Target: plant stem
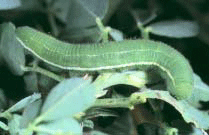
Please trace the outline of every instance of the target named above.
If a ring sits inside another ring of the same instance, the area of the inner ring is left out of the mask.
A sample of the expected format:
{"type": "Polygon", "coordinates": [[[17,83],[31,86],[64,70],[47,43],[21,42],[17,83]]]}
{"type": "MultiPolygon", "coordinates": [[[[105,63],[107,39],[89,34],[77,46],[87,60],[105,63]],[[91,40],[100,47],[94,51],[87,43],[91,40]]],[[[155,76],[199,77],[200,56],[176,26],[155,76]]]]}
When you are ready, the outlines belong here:
{"type": "Polygon", "coordinates": [[[96,18],[96,22],[101,32],[102,32],[102,36],[103,42],[108,42],[108,34],[111,30],[111,28],[109,27],[105,27],[102,22],[100,18],[96,18]]]}
{"type": "Polygon", "coordinates": [[[137,26],[141,32],[142,36],[143,39],[147,39],[148,41],[149,38],[149,34],[150,30],[149,26],[148,28],[144,28],[142,24],[138,23],[137,26]]]}
{"type": "Polygon", "coordinates": [[[27,72],[33,71],[31,72],[37,72],[49,77],[54,79],[55,80],[60,82],[61,81],[65,79],[64,77],[57,75],[49,71],[44,69],[37,66],[29,67],[25,66],[27,67],[23,67],[23,70],[27,72]]]}

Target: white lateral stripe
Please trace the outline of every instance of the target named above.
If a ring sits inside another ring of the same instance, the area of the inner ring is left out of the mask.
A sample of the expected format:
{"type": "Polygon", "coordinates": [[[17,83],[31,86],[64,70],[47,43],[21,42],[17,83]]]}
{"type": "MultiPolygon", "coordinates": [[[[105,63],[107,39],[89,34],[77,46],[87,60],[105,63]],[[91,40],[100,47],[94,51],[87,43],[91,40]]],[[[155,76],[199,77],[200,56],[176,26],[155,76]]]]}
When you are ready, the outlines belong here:
{"type": "Polygon", "coordinates": [[[165,71],[171,80],[174,86],[175,86],[175,80],[168,69],[167,69],[161,65],[155,62],[132,62],[124,64],[115,65],[109,66],[93,67],[89,68],[77,67],[70,67],[59,65],[45,59],[40,56],[33,50],[27,46],[22,42],[22,40],[17,37],[18,41],[21,42],[21,43],[24,47],[25,48],[31,52],[40,59],[47,63],[56,67],[58,67],[62,69],[72,70],[83,71],[95,71],[104,70],[113,69],[117,69],[125,67],[141,66],[146,65],[154,65],[158,67],[162,70],[165,71]]]}

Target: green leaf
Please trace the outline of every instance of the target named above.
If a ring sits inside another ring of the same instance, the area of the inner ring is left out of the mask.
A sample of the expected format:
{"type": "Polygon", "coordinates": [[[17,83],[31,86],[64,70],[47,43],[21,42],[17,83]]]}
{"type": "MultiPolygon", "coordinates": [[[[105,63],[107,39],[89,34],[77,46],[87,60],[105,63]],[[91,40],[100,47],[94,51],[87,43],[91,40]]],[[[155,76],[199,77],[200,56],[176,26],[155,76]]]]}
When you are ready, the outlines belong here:
{"type": "MultiPolygon", "coordinates": [[[[101,1],[93,0],[87,0],[89,1],[83,0],[72,0],[70,4],[70,8],[67,9],[70,10],[66,13],[68,13],[66,16],[65,23],[67,24],[66,27],[61,33],[59,37],[63,40],[76,43],[76,42],[79,43],[82,41],[89,42],[98,42],[101,38],[101,32],[98,28],[96,24],[96,17],[98,17],[101,19],[104,17],[108,8],[108,1],[106,0],[99,0],[101,1]]],[[[60,4],[60,8],[62,9],[63,7],[64,9],[63,4],[60,4]]]]}
{"type": "Polygon", "coordinates": [[[0,128],[2,128],[4,130],[9,130],[9,127],[4,123],[0,121],[0,128]]]}
{"type": "Polygon", "coordinates": [[[21,5],[21,1],[19,0],[1,0],[0,3],[0,10],[7,10],[16,8],[20,6],[21,5]]]}
{"type": "Polygon", "coordinates": [[[43,100],[39,99],[27,105],[23,112],[21,122],[20,120],[20,125],[19,127],[23,129],[28,127],[29,123],[33,123],[32,122],[36,117],[40,111],[40,109],[42,101],[43,100]]]}
{"type": "Polygon", "coordinates": [[[108,4],[108,0],[99,0],[101,1],[93,0],[78,0],[79,2],[86,10],[87,11],[90,13],[91,13],[92,16],[98,17],[102,19],[107,11],[108,4]]]}
{"type": "Polygon", "coordinates": [[[130,13],[132,14],[138,25],[145,25],[149,23],[155,19],[156,19],[156,18],[158,14],[157,15],[157,10],[153,9],[151,10],[153,11],[148,10],[144,9],[146,10],[139,8],[135,9],[130,9],[131,12],[130,13]]]}
{"type": "Polygon", "coordinates": [[[65,118],[63,119],[62,119],[50,122],[49,123],[41,124],[36,127],[36,131],[38,131],[38,135],[57,134],[64,135],[68,134],[72,133],[70,134],[82,135],[82,129],[80,125],[75,119],[71,118],[65,118]]]}
{"type": "Polygon", "coordinates": [[[34,94],[23,99],[8,109],[6,112],[14,112],[19,111],[24,108],[28,105],[37,100],[41,98],[41,95],[39,94],[35,94],[37,93],[34,94]]]}
{"type": "Polygon", "coordinates": [[[92,42],[99,42],[101,39],[101,34],[100,34],[101,32],[98,27],[92,27],[90,28],[79,28],[67,29],[67,28],[63,31],[62,32],[60,35],[60,39],[66,41],[71,42],[73,41],[75,43],[80,43],[81,41],[92,42]]]}
{"type": "Polygon", "coordinates": [[[146,84],[147,80],[147,76],[145,72],[141,71],[125,71],[121,73],[106,73],[100,74],[94,82],[93,82],[96,87],[97,91],[96,93],[97,97],[103,96],[106,92],[102,89],[104,89],[111,86],[121,84],[125,84],[134,86],[140,88],[144,86],[146,84]]]}
{"type": "Polygon", "coordinates": [[[62,22],[66,22],[67,15],[69,14],[70,8],[72,4],[72,0],[55,0],[57,1],[51,0],[47,0],[48,6],[49,6],[51,11],[53,11],[53,12],[57,18],[61,20],[62,22]]]}
{"type": "Polygon", "coordinates": [[[117,41],[123,41],[124,40],[123,35],[124,34],[120,31],[116,29],[111,28],[111,31],[109,33],[114,40],[117,41]]]}
{"type": "Polygon", "coordinates": [[[26,89],[28,93],[33,93],[38,92],[38,80],[37,73],[33,72],[31,73],[25,74],[23,78],[24,80],[25,85],[25,89],[26,89]]]}
{"type": "Polygon", "coordinates": [[[67,79],[58,84],[56,87],[54,87],[48,96],[45,102],[41,111],[40,118],[42,120],[54,120],[62,118],[68,116],[68,117],[73,116],[73,114],[84,111],[86,109],[92,105],[96,99],[94,86],[91,83],[91,79],[85,80],[81,78],[73,78],[71,79],[67,79]]]}
{"type": "Polygon", "coordinates": [[[70,11],[66,20],[66,23],[70,25],[67,26],[68,30],[70,28],[83,28],[92,26],[96,26],[96,21],[95,23],[96,17],[103,18],[107,11],[108,5],[108,0],[72,0],[71,7],[70,6],[70,11]]]}
{"type": "Polygon", "coordinates": [[[209,115],[207,111],[202,111],[197,108],[193,107],[187,100],[178,100],[178,101],[171,96],[168,91],[151,90],[147,90],[143,92],[136,93],[134,93],[139,95],[134,97],[141,97],[150,98],[159,99],[164,101],[172,105],[182,116],[184,120],[188,123],[193,123],[196,128],[207,129],[209,129],[209,115]]]}
{"type": "Polygon", "coordinates": [[[42,87],[44,89],[49,90],[53,88],[57,83],[57,81],[53,80],[54,79],[47,77],[49,76],[42,75],[40,77],[39,75],[38,85],[42,87]]]}
{"type": "Polygon", "coordinates": [[[9,131],[11,135],[15,135],[19,133],[18,132],[20,128],[19,129],[20,123],[20,121],[22,117],[21,115],[14,114],[12,119],[8,121],[10,122],[8,123],[9,129],[9,131]]]}
{"type": "Polygon", "coordinates": [[[207,129],[209,129],[209,115],[207,111],[202,111],[196,108],[195,108],[188,103],[189,102],[183,101],[180,103],[178,103],[182,105],[178,105],[179,107],[178,112],[179,110],[182,115],[184,119],[187,123],[192,123],[194,124],[196,128],[207,129]]]}
{"type": "Polygon", "coordinates": [[[24,49],[21,45],[19,41],[17,41],[15,33],[15,26],[11,23],[3,23],[5,24],[1,24],[1,41],[0,50],[3,57],[9,67],[11,71],[14,75],[23,75],[24,73],[24,72],[21,67],[23,67],[25,64],[25,58],[24,49]]]}
{"type": "Polygon", "coordinates": [[[95,0],[70,0],[72,1],[66,0],[58,0],[54,1],[52,0],[48,0],[47,3],[49,7],[50,11],[52,11],[55,15],[58,18],[63,22],[70,25],[68,26],[71,28],[87,27],[95,25],[95,17],[103,18],[106,12],[107,12],[108,4],[108,0],[99,0],[101,1],[95,0]]]}
{"type": "Polygon", "coordinates": [[[21,6],[16,10],[21,11],[43,11],[43,8],[41,4],[42,4],[40,1],[36,0],[21,0],[21,6]]]}
{"type": "Polygon", "coordinates": [[[192,96],[188,99],[187,100],[190,104],[196,108],[200,108],[201,106],[200,101],[208,102],[209,100],[209,86],[204,83],[198,75],[194,74],[194,88],[192,96]]]}
{"type": "Polygon", "coordinates": [[[185,38],[197,36],[199,32],[199,27],[197,23],[193,21],[179,20],[173,20],[169,21],[163,21],[159,22],[149,25],[150,28],[151,26],[151,30],[150,32],[157,35],[162,36],[174,38],[185,38]]]}
{"type": "Polygon", "coordinates": [[[192,128],[192,133],[189,134],[192,135],[209,135],[205,132],[207,131],[202,130],[204,129],[195,128],[193,125],[192,128]]]}

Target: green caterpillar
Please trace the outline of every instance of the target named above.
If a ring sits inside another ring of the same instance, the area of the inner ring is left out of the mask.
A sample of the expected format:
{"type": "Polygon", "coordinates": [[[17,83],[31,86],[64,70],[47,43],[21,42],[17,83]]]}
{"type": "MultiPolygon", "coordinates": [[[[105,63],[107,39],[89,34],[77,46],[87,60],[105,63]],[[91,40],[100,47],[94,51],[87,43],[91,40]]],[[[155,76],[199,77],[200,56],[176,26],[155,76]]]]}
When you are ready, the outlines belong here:
{"type": "Polygon", "coordinates": [[[16,29],[17,38],[23,46],[34,54],[39,58],[44,61],[50,64],[63,69],[82,71],[90,72],[95,71],[109,72],[110,70],[114,70],[118,71],[126,69],[143,70],[145,71],[151,68],[156,68],[160,74],[166,81],[169,92],[178,99],[184,99],[191,96],[193,88],[193,72],[191,67],[189,63],[184,56],[174,49],[161,42],[156,42],[148,40],[127,40],[120,42],[112,42],[104,43],[90,44],[76,45],[63,42],[56,39],[48,35],[38,31],[29,27],[20,27],[16,29]]]}

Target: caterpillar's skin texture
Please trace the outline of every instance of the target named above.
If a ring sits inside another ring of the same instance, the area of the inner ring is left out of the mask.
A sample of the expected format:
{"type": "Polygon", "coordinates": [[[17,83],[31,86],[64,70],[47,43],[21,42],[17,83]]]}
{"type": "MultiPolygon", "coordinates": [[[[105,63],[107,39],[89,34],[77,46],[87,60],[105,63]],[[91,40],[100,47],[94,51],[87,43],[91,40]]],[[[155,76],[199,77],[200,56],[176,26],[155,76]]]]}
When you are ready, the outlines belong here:
{"type": "Polygon", "coordinates": [[[148,40],[128,40],[120,42],[112,42],[95,44],[75,45],[63,42],[56,39],[48,35],[31,28],[27,27],[21,27],[16,30],[17,39],[21,42],[23,46],[45,62],[63,69],[91,72],[89,71],[97,71],[108,72],[111,70],[136,69],[141,70],[146,70],[150,68],[156,68],[164,79],[166,80],[168,91],[178,99],[184,99],[191,96],[193,88],[193,72],[191,67],[189,63],[184,56],[174,49],[161,42],[156,42],[148,40]]]}

